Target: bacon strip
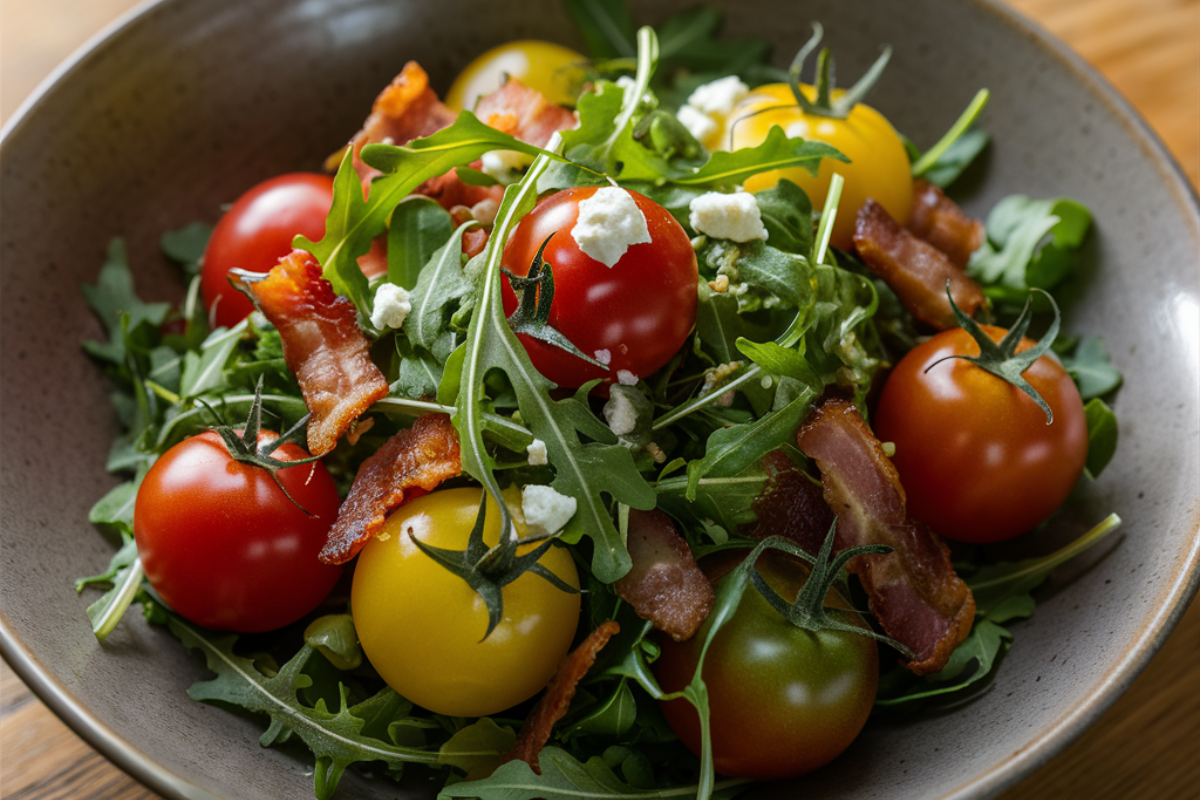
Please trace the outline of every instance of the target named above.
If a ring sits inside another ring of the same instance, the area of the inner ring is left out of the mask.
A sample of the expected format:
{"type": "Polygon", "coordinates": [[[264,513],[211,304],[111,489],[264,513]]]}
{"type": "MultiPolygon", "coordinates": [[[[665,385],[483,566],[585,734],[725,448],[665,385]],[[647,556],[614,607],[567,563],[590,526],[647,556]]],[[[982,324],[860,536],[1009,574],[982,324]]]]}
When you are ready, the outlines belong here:
{"type": "Polygon", "coordinates": [[[526,761],[536,774],[541,774],[538,755],[548,741],[553,727],[565,714],[575,693],[577,685],[594,663],[599,652],[620,629],[616,621],[606,621],[597,628],[573,651],[564,658],[542,697],[525,721],[512,748],[503,757],[501,763],[517,760],[526,761]]]}
{"type": "Polygon", "coordinates": [[[443,481],[461,474],[461,460],[459,440],[447,414],[430,414],[417,419],[412,426],[394,435],[375,453],[362,463],[318,558],[326,564],[343,564],[350,560],[382,526],[388,514],[405,502],[433,490],[443,481]]]}
{"type": "Polygon", "coordinates": [[[858,213],[854,237],[855,246],[864,264],[883,279],[915,318],[939,330],[944,330],[958,326],[945,291],[948,282],[956,305],[969,316],[973,316],[984,301],[984,295],[975,282],[953,264],[945,254],[895,222],[884,208],[869,198],[858,213]]]}
{"type": "Polygon", "coordinates": [[[617,595],[630,604],[639,616],[652,622],[656,628],[668,634],[677,642],[691,637],[707,616],[714,602],[714,588],[698,566],[687,543],[667,514],[659,510],[647,511],[630,510],[627,545],[632,561],[632,569],[612,585],[617,595]]]}
{"type": "Polygon", "coordinates": [[[914,182],[912,212],[907,226],[910,231],[942,252],[957,269],[964,270],[972,253],[982,245],[986,232],[983,223],[966,215],[956,203],[945,195],[939,187],[919,178],[914,182]]]}
{"type": "Polygon", "coordinates": [[[847,565],[859,578],[869,597],[871,608],[887,635],[907,646],[916,655],[905,666],[917,675],[933,673],[944,667],[954,649],[969,634],[976,609],[969,588],[953,571],[949,549],[940,538],[907,516],[905,496],[898,474],[853,404],[837,398],[825,401],[798,432],[799,448],[817,463],[822,475],[825,500],[838,516],[835,548],[879,543],[895,548],[889,553],[857,556],[847,565]]]}
{"type": "Polygon", "coordinates": [[[778,452],[768,455],[764,462],[770,476],[763,492],[754,501],[752,507],[756,520],[742,527],[741,534],[760,541],[773,535],[780,535],[792,540],[810,553],[815,554],[819,551],[834,521],[834,515],[824,500],[821,487],[793,465],[786,455],[778,452]]]}
{"type": "Polygon", "coordinates": [[[311,414],[307,431],[308,450],[314,455],[324,455],[333,449],[338,439],[370,405],[388,394],[388,382],[369,356],[369,343],[358,327],[354,305],[349,299],[335,295],[329,282],[321,277],[321,266],[308,252],[297,250],[282,259],[262,280],[251,285],[259,309],[281,334],[285,362],[298,379],[307,406],[311,414]]]}
{"type": "Polygon", "coordinates": [[[499,89],[481,98],[474,109],[476,116],[487,125],[529,144],[544,148],[555,132],[572,128],[577,124],[575,113],[564,107],[549,101],[539,92],[514,78],[509,78],[499,89]]]}

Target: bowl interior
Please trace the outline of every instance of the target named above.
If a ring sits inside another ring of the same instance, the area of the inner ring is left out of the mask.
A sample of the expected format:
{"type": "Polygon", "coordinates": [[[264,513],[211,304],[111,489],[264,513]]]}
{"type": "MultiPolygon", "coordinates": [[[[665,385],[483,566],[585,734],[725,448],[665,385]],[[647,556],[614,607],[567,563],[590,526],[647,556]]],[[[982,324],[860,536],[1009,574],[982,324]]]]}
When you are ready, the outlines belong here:
{"type": "MultiPolygon", "coordinates": [[[[234,4],[211,0],[163,0],[92,50],[6,129],[0,159],[2,378],[2,613],[4,653],[56,710],[117,761],[167,796],[248,798],[309,797],[312,781],[307,753],[254,746],[263,724],[191,701],[183,690],[208,672],[169,635],[130,615],[103,645],[93,639],[72,581],[107,565],[112,546],[86,522],[89,506],[116,482],[102,470],[115,425],[100,371],[82,354],[80,343],[101,333],[78,289],[94,280],[111,237],[124,236],[143,297],[179,300],[183,284],[158,253],[158,234],[196,219],[215,221],[222,204],[265,177],[296,169],[316,169],[357,130],[375,95],[410,58],[420,62],[443,91],[462,64],[491,45],[517,38],[545,38],[583,48],[558,1],[530,0],[519,9],[452,0],[260,0],[234,4]]],[[[821,20],[844,76],[859,75],[886,42],[896,53],[871,102],[920,146],[932,145],[981,86],[993,94],[983,122],[994,137],[985,165],[954,193],[977,216],[1010,192],[1081,199],[1096,216],[1087,256],[1091,282],[1066,314],[1072,332],[1102,335],[1126,379],[1115,406],[1122,424],[1119,456],[1098,482],[1082,484],[1046,544],[1077,535],[1114,510],[1126,521],[1114,539],[1055,574],[988,693],[953,713],[871,725],[845,756],[804,783],[824,798],[984,797],[1008,787],[1055,753],[1111,702],[1152,655],[1196,588],[1200,349],[1200,219],[1194,195],[1150,133],[1091,71],[1008,12],[982,0],[774,3],[728,3],[727,34],[767,36],[782,64],[808,36],[810,20],[821,20]]],[[[348,774],[341,796],[396,797],[394,783],[348,774]]],[[[686,2],[636,3],[638,21],[656,22],[686,2]]],[[[439,783],[413,777],[401,796],[429,795],[439,783]]],[[[761,796],[793,796],[794,787],[761,789],[761,796]]]]}

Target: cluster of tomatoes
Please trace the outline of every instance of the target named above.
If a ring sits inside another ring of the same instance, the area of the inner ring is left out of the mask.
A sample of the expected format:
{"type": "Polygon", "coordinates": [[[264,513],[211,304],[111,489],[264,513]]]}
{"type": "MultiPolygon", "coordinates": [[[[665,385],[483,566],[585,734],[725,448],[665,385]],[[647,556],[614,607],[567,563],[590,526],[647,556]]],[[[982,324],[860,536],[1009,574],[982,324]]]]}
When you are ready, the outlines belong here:
{"type": "MultiPolygon", "coordinates": [[[[911,512],[947,538],[994,542],[1028,531],[1060,505],[1079,475],[1087,445],[1078,391],[1057,361],[1043,356],[1025,375],[1053,409],[1054,422],[1014,386],[952,356],[978,354],[978,346],[963,331],[938,334],[911,351],[892,371],[874,414],[879,439],[892,443],[911,512]]],[[[290,500],[262,469],[234,461],[215,434],[202,434],[174,446],[147,473],[138,495],[134,529],[150,583],[176,611],[207,627],[249,632],[279,628],[311,612],[336,582],[340,571],[315,559],[340,503],[332,481],[319,461],[279,471],[290,500]]],[[[501,711],[543,687],[574,636],[580,606],[536,577],[506,587],[504,630],[481,641],[487,614],[471,589],[412,546],[407,534],[417,526],[440,548],[463,548],[478,511],[480,491],[438,491],[402,507],[360,556],[351,597],[357,630],[374,668],[403,695],[440,713],[472,717],[501,711]]],[[[871,707],[879,671],[873,641],[842,632],[816,634],[796,629],[751,591],[709,648],[704,673],[711,705],[716,765],[724,774],[771,778],[808,771],[835,757],[859,732],[871,707]]],[[[609,357],[607,371],[536,339],[521,337],[535,366],[559,385],[570,387],[623,370],[644,378],[662,367],[690,336],[696,314],[696,260],[687,234],[669,212],[641,195],[634,196],[652,234],[650,243],[634,244],[611,269],[583,253],[571,234],[580,204],[596,190],[572,188],[545,199],[523,220],[503,251],[504,268],[525,276],[540,247],[554,269],[555,301],[548,322],[584,353],[609,357]]],[[[846,180],[832,243],[848,249],[855,211],[872,196],[903,224],[913,189],[908,156],[896,132],[881,114],[859,103],[845,119],[811,117],[789,103],[791,87],[781,84],[756,89],[734,110],[726,133],[730,148],[755,145],[777,124],[792,134],[825,141],[847,154],[850,164],[825,161],[817,177],[799,169],[762,174],[745,185],[752,192],[787,178],[801,186],[819,208],[834,169],[846,180]]],[[[291,174],[265,181],[237,200],[215,228],[203,262],[202,291],[214,325],[232,325],[250,312],[249,302],[227,282],[230,268],[267,272],[291,247],[296,234],[321,239],[334,190],[327,175],[291,174]]],[[[467,108],[500,71],[513,74],[557,101],[571,102],[565,75],[584,58],[553,44],[515,43],[490,53],[464,72],[448,96],[450,104],[467,108]]],[[[705,632],[682,644],[666,643],[655,669],[665,691],[677,690],[691,681],[705,632]]],[[[766,560],[762,571],[782,595],[795,596],[805,572],[786,561],[766,560]]],[[[663,708],[684,743],[699,748],[698,719],[689,705],[677,700],[663,708]]],[[[547,568],[578,586],[574,564],[565,549],[551,548],[547,568]]],[[[297,460],[307,455],[289,444],[277,456],[297,460]]],[[[505,285],[506,312],[518,302],[505,285]]]]}

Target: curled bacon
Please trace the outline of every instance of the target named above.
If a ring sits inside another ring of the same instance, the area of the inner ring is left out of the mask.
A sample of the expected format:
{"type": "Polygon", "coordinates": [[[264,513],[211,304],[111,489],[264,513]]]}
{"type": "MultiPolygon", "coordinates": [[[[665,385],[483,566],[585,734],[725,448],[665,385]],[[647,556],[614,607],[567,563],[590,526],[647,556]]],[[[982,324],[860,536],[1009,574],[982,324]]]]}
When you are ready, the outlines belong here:
{"type": "Polygon", "coordinates": [[[417,419],[412,426],[394,435],[375,453],[363,462],[328,534],[326,543],[318,557],[326,564],[341,564],[351,560],[382,525],[390,512],[407,501],[433,490],[443,481],[461,474],[461,460],[459,440],[447,414],[430,414],[417,419]]]}
{"type": "Polygon", "coordinates": [[[503,758],[501,763],[516,760],[526,761],[536,774],[541,774],[537,756],[548,741],[554,725],[566,712],[575,693],[577,685],[594,663],[599,652],[620,629],[616,621],[606,621],[597,628],[574,650],[563,659],[541,698],[525,721],[513,746],[503,758]]]}
{"type": "Polygon", "coordinates": [[[652,622],[656,628],[668,634],[676,641],[682,641],[692,636],[707,616],[714,602],[714,592],[711,584],[697,565],[688,545],[668,515],[659,510],[647,511],[630,510],[627,545],[632,562],[631,570],[612,585],[617,595],[630,604],[639,616],[652,622]]]}
{"type": "Polygon", "coordinates": [[[481,98],[474,109],[476,116],[487,125],[529,144],[544,147],[555,132],[572,128],[577,124],[574,112],[549,101],[539,92],[514,78],[509,78],[499,89],[481,98]]]}
{"type": "Polygon", "coordinates": [[[869,198],[859,211],[854,236],[854,244],[864,264],[883,279],[915,318],[939,330],[944,330],[958,326],[945,292],[948,284],[956,305],[969,316],[973,315],[984,302],[984,295],[976,283],[959,269],[938,249],[898,224],[881,205],[869,198]]]}
{"type": "Polygon", "coordinates": [[[972,253],[984,243],[985,231],[983,223],[966,215],[956,203],[945,195],[939,187],[924,180],[914,180],[912,212],[907,226],[910,231],[942,252],[957,269],[964,270],[972,253]]]}
{"type": "Polygon", "coordinates": [[[257,306],[280,333],[285,361],[299,382],[306,405],[311,414],[307,432],[308,449],[314,455],[324,455],[333,449],[338,439],[370,405],[388,394],[388,382],[369,356],[369,344],[357,324],[355,307],[349,299],[335,295],[329,282],[322,277],[320,264],[308,252],[297,250],[284,258],[261,280],[251,285],[257,306]]]}
{"type": "Polygon", "coordinates": [[[969,635],[976,607],[968,586],[954,573],[947,545],[923,525],[907,517],[905,495],[896,470],[853,404],[839,399],[826,400],[797,434],[800,449],[816,462],[821,472],[825,500],[838,516],[835,548],[881,543],[893,548],[891,553],[860,555],[850,560],[847,567],[858,576],[868,596],[872,610],[886,634],[910,649],[915,655],[905,666],[918,676],[942,670],[956,646],[969,635]]]}
{"type": "Polygon", "coordinates": [[[777,452],[769,455],[765,460],[769,478],[763,492],[753,502],[752,509],[756,517],[755,521],[742,527],[741,534],[760,541],[773,535],[780,535],[792,540],[810,553],[815,554],[819,551],[834,520],[834,515],[823,499],[822,488],[792,464],[785,454],[777,452]]]}

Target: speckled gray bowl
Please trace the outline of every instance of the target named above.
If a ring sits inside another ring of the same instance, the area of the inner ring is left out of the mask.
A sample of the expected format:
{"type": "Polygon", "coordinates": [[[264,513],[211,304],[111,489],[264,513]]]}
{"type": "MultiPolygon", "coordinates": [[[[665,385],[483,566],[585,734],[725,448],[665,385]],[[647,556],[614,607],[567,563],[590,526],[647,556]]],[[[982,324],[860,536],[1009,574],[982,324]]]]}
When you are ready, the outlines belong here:
{"type": "MultiPolygon", "coordinates": [[[[114,482],[101,468],[115,427],[100,373],[80,352],[80,342],[99,333],[78,292],[79,283],[93,280],[110,237],[126,236],[143,294],[177,299],[182,287],[156,251],[158,232],[194,219],[215,219],[219,205],[262,178],[294,168],[314,168],[353,133],[377,91],[410,58],[419,60],[443,89],[460,64],[489,45],[524,36],[578,43],[557,1],[529,0],[520,7],[449,0],[166,0],[150,6],[72,64],[9,124],[0,150],[2,243],[2,618],[2,653],[40,696],[90,742],[166,797],[299,798],[311,796],[311,768],[303,753],[257,747],[259,723],[189,700],[183,690],[206,670],[173,639],[131,615],[102,646],[93,639],[71,581],[107,562],[110,547],[86,521],[90,504],[114,482]]],[[[993,90],[985,124],[995,136],[985,175],[969,188],[965,205],[979,215],[1008,192],[1079,198],[1093,209],[1097,225],[1088,253],[1095,280],[1067,319],[1074,331],[1103,334],[1127,378],[1116,405],[1123,424],[1119,457],[1099,481],[1076,494],[1056,536],[1072,536],[1114,510],[1127,520],[1118,537],[1055,576],[988,694],[956,713],[899,724],[872,723],[844,758],[806,781],[805,794],[825,798],[978,798],[997,794],[1049,759],[1108,707],[1153,655],[1197,588],[1200,354],[1200,215],[1194,194],[1151,133],[1094,73],[1039,31],[988,0],[914,0],[852,3],[825,0],[807,3],[730,2],[728,31],[769,35],[783,59],[806,37],[809,19],[822,19],[845,75],[858,74],[884,41],[895,45],[895,58],[872,101],[919,144],[930,145],[981,85],[993,90]]],[[[341,797],[396,797],[396,785],[352,775],[342,784],[341,797]]],[[[653,21],[684,2],[637,3],[642,20],[653,21]]],[[[795,787],[774,787],[761,794],[790,798],[795,787]]],[[[408,785],[401,791],[428,795],[431,785],[408,785]]]]}

